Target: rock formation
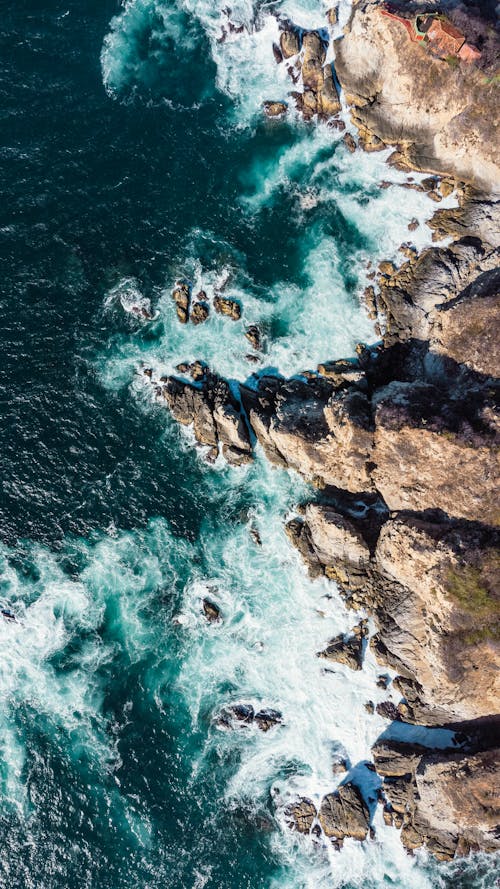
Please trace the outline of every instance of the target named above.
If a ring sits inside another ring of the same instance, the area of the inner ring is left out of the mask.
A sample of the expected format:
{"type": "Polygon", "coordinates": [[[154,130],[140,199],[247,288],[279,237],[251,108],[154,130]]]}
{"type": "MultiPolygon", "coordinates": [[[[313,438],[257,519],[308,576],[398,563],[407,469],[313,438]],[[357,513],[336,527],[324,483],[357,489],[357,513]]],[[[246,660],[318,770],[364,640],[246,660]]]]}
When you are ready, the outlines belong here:
{"type": "MultiPolygon", "coordinates": [[[[494,80],[495,64],[490,72],[479,70],[473,65],[451,64],[448,60],[435,57],[418,42],[412,42],[406,29],[402,23],[382,14],[384,4],[378,0],[361,0],[353,6],[352,16],[341,40],[336,43],[336,73],[352,108],[352,117],[362,136],[372,134],[383,143],[399,145],[401,158],[408,167],[450,173],[490,191],[500,190],[500,140],[498,132],[497,92],[494,80]]],[[[400,4],[403,15],[409,4],[400,4]]]]}

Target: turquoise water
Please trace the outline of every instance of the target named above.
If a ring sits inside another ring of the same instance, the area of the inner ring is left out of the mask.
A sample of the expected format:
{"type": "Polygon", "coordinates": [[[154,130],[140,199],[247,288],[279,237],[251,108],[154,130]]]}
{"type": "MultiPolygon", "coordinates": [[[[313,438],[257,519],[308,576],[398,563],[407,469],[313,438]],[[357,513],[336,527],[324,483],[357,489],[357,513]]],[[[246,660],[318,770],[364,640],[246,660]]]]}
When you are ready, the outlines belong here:
{"type": "Polygon", "coordinates": [[[377,782],[365,766],[372,743],[390,724],[363,706],[387,697],[376,685],[377,668],[369,654],[363,672],[325,672],[315,655],[330,637],[354,624],[331,583],[309,579],[282,526],[299,502],[314,495],[297,476],[272,469],[262,456],[244,470],[206,465],[189,432],[178,428],[144,382],[144,363],[160,376],[182,360],[201,358],[229,378],[243,380],[267,366],[292,375],[325,359],[352,354],[356,341],[376,339],[359,301],[369,262],[396,255],[410,218],[422,219],[415,236],[419,246],[431,240],[424,221],[433,212],[425,195],[378,186],[389,175],[383,156],[349,155],[329,128],[262,121],[261,100],[286,96],[286,78],[271,56],[278,10],[305,27],[324,26],[321,3],[240,4],[231,15],[248,29],[220,44],[223,4],[138,2],[38,3],[27,1],[5,11],[1,31],[4,215],[0,232],[3,269],[1,399],[2,468],[0,602],[17,620],[0,620],[0,702],[0,886],[42,889],[157,889],[310,889],[318,887],[482,887],[493,886],[493,866],[485,857],[445,866],[403,853],[398,837],[375,810],[376,839],[361,845],[348,841],[340,853],[290,833],[284,822],[284,806],[301,793],[318,800],[335,786],[331,759],[346,755],[368,794],[374,797],[377,782]],[[199,327],[178,325],[170,295],[175,278],[186,275],[210,295],[223,282],[244,307],[241,323],[215,316],[199,327]],[[255,728],[224,730],[217,721],[222,709],[235,701],[280,710],[283,722],[265,734],[255,728]],[[266,335],[258,365],[248,364],[244,325],[259,322],[266,335]],[[201,612],[205,595],[218,603],[224,620],[210,625],[201,612]],[[129,309],[148,300],[156,319],[141,324],[129,309]]]}

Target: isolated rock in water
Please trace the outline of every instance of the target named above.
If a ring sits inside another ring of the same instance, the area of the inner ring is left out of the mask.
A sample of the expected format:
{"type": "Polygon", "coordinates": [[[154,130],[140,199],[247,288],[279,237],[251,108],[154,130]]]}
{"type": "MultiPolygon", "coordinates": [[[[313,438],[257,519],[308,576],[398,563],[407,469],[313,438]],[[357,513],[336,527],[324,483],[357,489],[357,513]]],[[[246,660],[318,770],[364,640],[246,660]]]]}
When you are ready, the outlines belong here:
{"type": "Polygon", "coordinates": [[[356,627],[352,631],[353,635],[347,637],[343,634],[340,634],[336,637],[332,639],[324,650],[318,653],[319,657],[329,660],[332,660],[347,666],[354,670],[358,670],[362,669],[363,659],[364,639],[367,633],[366,622],[363,621],[356,627]]]}
{"type": "Polygon", "coordinates": [[[191,319],[192,323],[197,324],[204,323],[202,322],[206,321],[209,315],[209,308],[207,303],[201,301],[194,304],[191,313],[191,319]]]}
{"type": "Polygon", "coordinates": [[[217,723],[226,727],[252,725],[254,718],[254,709],[252,705],[248,704],[234,704],[226,707],[222,710],[217,723]]]}
{"type": "Polygon", "coordinates": [[[300,798],[298,801],[288,806],[285,811],[285,817],[291,829],[295,830],[302,834],[306,834],[310,833],[314,821],[317,816],[317,811],[313,802],[306,798],[300,798]]]}
{"type": "Polygon", "coordinates": [[[283,59],[287,59],[290,58],[298,53],[300,49],[299,37],[296,31],[290,30],[283,30],[280,36],[280,47],[283,59]]]}
{"type": "Polygon", "coordinates": [[[219,295],[214,298],[214,308],[219,313],[229,317],[233,320],[239,320],[241,316],[241,307],[238,301],[219,295]]]}
{"type": "Polygon", "coordinates": [[[172,294],[174,301],[176,304],[177,317],[181,323],[186,323],[189,319],[189,310],[191,295],[191,290],[189,285],[184,282],[178,282],[172,294]]]}
{"type": "Polygon", "coordinates": [[[281,723],[282,721],[282,716],[280,712],[270,708],[266,708],[258,711],[255,715],[254,721],[258,726],[261,731],[266,732],[273,727],[281,723]]]}
{"type": "Polygon", "coordinates": [[[261,335],[259,327],[255,325],[252,325],[247,328],[245,332],[245,336],[251,344],[255,350],[260,350],[261,346],[261,335]]]}
{"type": "Polygon", "coordinates": [[[209,599],[204,598],[202,602],[203,611],[205,616],[209,622],[218,622],[221,618],[221,613],[219,607],[209,599]]]}
{"type": "Polygon", "coordinates": [[[369,827],[369,810],[358,787],[352,781],[340,786],[337,791],[324,797],[319,810],[319,820],[324,833],[328,837],[343,839],[348,836],[360,840],[365,840],[367,836],[369,827]]]}
{"type": "Polygon", "coordinates": [[[263,104],[263,108],[265,113],[267,117],[274,118],[281,117],[285,115],[287,111],[287,105],[285,102],[273,101],[265,101],[263,104]]]}
{"type": "Polygon", "coordinates": [[[315,30],[304,34],[302,44],[303,53],[302,68],[302,75],[304,88],[317,92],[322,90],[324,82],[324,77],[323,66],[325,62],[325,48],[320,36],[315,30]]]}

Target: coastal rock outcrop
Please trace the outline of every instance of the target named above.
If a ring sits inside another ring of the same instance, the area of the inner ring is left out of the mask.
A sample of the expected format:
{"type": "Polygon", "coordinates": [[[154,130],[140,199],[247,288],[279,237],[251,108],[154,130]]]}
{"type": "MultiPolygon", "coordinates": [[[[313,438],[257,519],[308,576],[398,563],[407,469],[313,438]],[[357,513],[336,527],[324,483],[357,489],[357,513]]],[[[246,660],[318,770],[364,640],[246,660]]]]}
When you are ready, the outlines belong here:
{"type": "MultiPolygon", "coordinates": [[[[353,5],[352,15],[343,36],[336,44],[336,73],[353,109],[353,121],[363,131],[371,132],[384,142],[398,145],[409,167],[453,174],[462,179],[472,181],[489,191],[500,191],[500,159],[496,88],[488,73],[470,65],[463,65],[456,59],[439,58],[419,42],[411,39],[408,27],[384,13],[385,4],[377,0],[363,0],[353,5]]],[[[409,29],[413,29],[411,9],[408,13],[407,4],[401,4],[395,11],[408,19],[409,29]]],[[[413,19],[418,10],[413,8],[413,19]]],[[[496,66],[492,62],[492,75],[496,66]]]]}
{"type": "Polygon", "coordinates": [[[407,849],[412,850],[424,845],[440,859],[445,860],[476,850],[495,851],[500,848],[500,838],[498,834],[498,789],[500,777],[499,749],[491,749],[474,753],[447,750],[430,752],[421,747],[389,742],[378,742],[372,750],[377,773],[384,778],[383,791],[388,802],[389,820],[402,827],[401,838],[407,849]]]}

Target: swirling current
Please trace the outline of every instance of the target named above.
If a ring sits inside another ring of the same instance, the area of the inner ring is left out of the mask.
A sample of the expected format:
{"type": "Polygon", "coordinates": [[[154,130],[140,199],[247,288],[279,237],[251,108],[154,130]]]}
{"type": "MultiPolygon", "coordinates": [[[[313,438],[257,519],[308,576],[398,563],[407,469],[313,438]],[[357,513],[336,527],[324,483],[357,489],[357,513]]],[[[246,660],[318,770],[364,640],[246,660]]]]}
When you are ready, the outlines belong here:
{"type": "MultiPolygon", "coordinates": [[[[393,828],[385,826],[376,804],[377,780],[365,765],[375,739],[392,728],[383,716],[367,714],[364,703],[381,699],[372,655],[361,673],[323,671],[315,655],[327,639],[353,622],[331,582],[310,579],[282,529],[287,516],[310,491],[294,474],[271,468],[261,453],[249,468],[210,465],[144,386],[143,366],[171,372],[178,362],[200,358],[229,379],[245,380],[257,369],[248,363],[243,324],[217,316],[198,328],[178,325],[170,293],[176,278],[185,275],[209,292],[223,279],[242,303],[245,323],[259,323],[266,331],[266,349],[258,365],[292,375],[325,359],[352,355],[356,341],[377,339],[359,299],[369,263],[396,256],[410,218],[422,221],[415,237],[419,247],[430,241],[426,195],[380,188],[386,156],[349,155],[337,133],[325,126],[263,120],[261,101],[285,96],[287,86],[271,52],[279,14],[306,28],[326,26],[322,0],[240,1],[229,14],[243,29],[220,39],[229,15],[222,1],[195,0],[22,0],[2,7],[0,70],[2,203],[0,233],[1,284],[0,451],[2,468],[0,606],[10,617],[0,620],[0,886],[16,889],[322,889],[329,887],[419,889],[491,889],[494,872],[486,856],[443,866],[423,854],[407,857],[393,828]],[[316,799],[335,785],[330,763],[336,754],[347,756],[373,802],[375,837],[361,844],[348,840],[340,852],[292,833],[284,823],[284,807],[300,793],[316,799]],[[284,723],[270,732],[224,730],[217,718],[224,706],[234,701],[280,710],[284,723]],[[204,595],[215,595],[225,620],[208,624],[200,605],[204,595]],[[147,324],[130,308],[152,305],[147,324]]],[[[341,0],[339,28],[349,15],[349,2],[341,0]]]]}

